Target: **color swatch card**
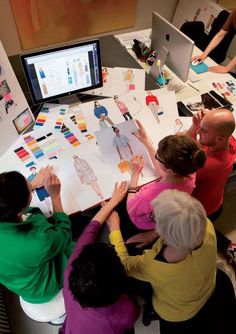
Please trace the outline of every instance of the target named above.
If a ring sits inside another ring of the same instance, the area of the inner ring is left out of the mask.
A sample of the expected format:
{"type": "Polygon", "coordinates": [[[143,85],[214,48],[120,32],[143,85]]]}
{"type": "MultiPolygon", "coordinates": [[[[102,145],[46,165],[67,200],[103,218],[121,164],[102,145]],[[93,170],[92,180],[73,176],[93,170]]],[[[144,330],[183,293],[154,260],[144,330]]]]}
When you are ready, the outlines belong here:
{"type": "Polygon", "coordinates": [[[81,140],[82,142],[94,139],[95,138],[94,136],[88,129],[87,118],[86,120],[85,114],[81,109],[79,104],[77,105],[70,106],[66,119],[66,125],[73,128],[76,132],[75,133],[81,140]]]}
{"type": "Polygon", "coordinates": [[[225,80],[223,77],[223,80],[217,80],[210,82],[210,87],[213,88],[219,93],[226,99],[231,103],[234,105],[236,104],[236,80],[225,77],[225,80]]]}
{"type": "Polygon", "coordinates": [[[46,131],[54,130],[60,132],[63,123],[67,112],[68,110],[68,106],[55,104],[56,105],[49,105],[45,104],[41,110],[36,120],[34,125],[34,129],[42,129],[46,131]]]}
{"type": "Polygon", "coordinates": [[[49,108],[47,107],[42,107],[41,111],[39,113],[34,125],[34,129],[38,129],[42,128],[49,117],[49,108]]]}

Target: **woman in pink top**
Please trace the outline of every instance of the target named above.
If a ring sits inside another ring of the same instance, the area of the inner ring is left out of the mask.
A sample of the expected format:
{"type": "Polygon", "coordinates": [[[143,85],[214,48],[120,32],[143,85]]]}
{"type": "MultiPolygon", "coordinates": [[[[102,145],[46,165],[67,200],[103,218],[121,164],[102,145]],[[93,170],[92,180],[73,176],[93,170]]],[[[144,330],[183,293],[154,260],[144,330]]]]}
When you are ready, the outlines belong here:
{"type": "Polygon", "coordinates": [[[143,167],[143,160],[141,155],[134,156],[131,162],[131,168],[132,172],[131,177],[127,200],[127,210],[131,220],[139,229],[146,230],[151,230],[155,228],[155,222],[152,217],[152,210],[151,201],[165,189],[177,189],[191,194],[195,186],[195,172],[204,165],[206,159],[205,152],[199,148],[196,142],[188,136],[172,135],[167,136],[160,141],[158,146],[158,150],[156,152],[151,144],[143,127],[139,121],[136,121],[140,129],[134,135],[145,145],[149,153],[155,168],[160,178],[138,189],[138,183],[139,177],[143,167]]]}

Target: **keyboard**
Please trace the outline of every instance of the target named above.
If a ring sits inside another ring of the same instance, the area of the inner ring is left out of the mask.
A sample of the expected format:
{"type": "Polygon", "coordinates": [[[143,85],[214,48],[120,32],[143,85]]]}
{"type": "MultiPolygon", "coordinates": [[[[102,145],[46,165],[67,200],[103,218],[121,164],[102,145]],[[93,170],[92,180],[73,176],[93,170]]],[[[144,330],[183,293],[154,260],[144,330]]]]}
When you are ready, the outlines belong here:
{"type": "Polygon", "coordinates": [[[188,80],[193,83],[201,80],[200,76],[198,76],[200,75],[194,72],[194,71],[190,69],[189,71],[188,80]]]}

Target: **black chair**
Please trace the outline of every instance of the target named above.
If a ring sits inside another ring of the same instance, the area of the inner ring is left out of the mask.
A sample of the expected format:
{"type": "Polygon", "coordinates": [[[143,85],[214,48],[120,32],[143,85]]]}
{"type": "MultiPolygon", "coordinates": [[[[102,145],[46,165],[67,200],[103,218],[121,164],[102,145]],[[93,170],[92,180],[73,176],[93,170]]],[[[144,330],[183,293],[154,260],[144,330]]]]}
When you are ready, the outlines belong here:
{"type": "MultiPolygon", "coordinates": [[[[223,26],[230,13],[226,10],[222,10],[215,19],[212,24],[211,30],[208,35],[204,32],[204,24],[200,21],[186,22],[181,26],[180,30],[186,35],[194,41],[196,46],[203,51],[204,51],[207,46],[215,35],[218,33],[223,26]]],[[[218,63],[222,63],[225,60],[227,51],[233,38],[235,34],[234,30],[227,33],[227,34],[214,50],[213,49],[208,56],[218,63]]]]}

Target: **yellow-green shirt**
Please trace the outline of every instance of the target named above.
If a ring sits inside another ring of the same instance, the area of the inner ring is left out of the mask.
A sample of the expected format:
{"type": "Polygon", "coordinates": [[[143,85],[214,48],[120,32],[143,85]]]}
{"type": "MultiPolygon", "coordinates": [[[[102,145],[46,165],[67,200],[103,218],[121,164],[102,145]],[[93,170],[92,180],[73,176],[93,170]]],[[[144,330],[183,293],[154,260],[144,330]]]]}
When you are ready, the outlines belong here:
{"type": "Polygon", "coordinates": [[[154,259],[161,249],[164,242],[160,237],[150,250],[145,250],[143,254],[138,256],[129,256],[122,237],[120,230],[116,230],[111,233],[109,237],[124,265],[128,275],[141,280],[146,281],[151,283],[153,290],[153,307],[163,320],[172,321],[184,321],[193,317],[201,308],[205,303],[215,288],[216,267],[216,254],[217,250],[215,232],[212,224],[208,219],[206,234],[203,242],[200,248],[191,252],[183,261],[176,263],[167,263],[154,259]]]}

